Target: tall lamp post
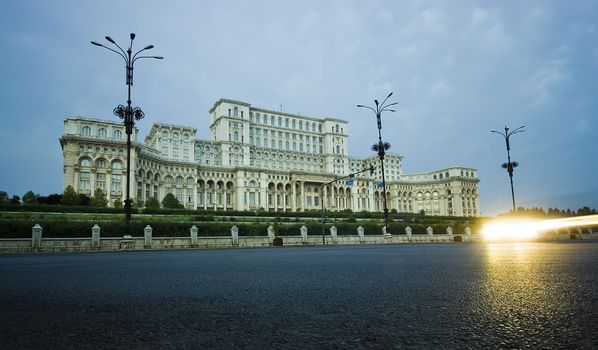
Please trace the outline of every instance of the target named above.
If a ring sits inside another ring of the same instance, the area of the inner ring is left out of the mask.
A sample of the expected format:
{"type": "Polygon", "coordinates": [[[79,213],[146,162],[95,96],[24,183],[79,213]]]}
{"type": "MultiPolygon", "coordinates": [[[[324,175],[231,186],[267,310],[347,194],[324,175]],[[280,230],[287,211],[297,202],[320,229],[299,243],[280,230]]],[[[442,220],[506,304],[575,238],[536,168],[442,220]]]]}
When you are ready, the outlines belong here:
{"type": "Polygon", "coordinates": [[[510,184],[511,188],[512,200],[513,212],[516,212],[516,207],[514,194],[513,179],[513,172],[514,168],[520,164],[517,162],[511,162],[510,153],[510,142],[509,140],[512,135],[526,131],[522,129],[526,126],[521,126],[513,130],[509,131],[510,129],[505,126],[504,133],[499,131],[491,130],[492,133],[496,133],[501,135],[505,138],[508,160],[508,162],[501,165],[502,168],[506,169],[510,178],[510,184]]]}
{"type": "Polygon", "coordinates": [[[131,107],[131,87],[133,84],[133,77],[134,63],[139,59],[163,59],[163,56],[138,56],[141,52],[152,49],[154,45],[147,45],[142,49],[133,54],[132,44],[136,34],[130,33],[130,45],[125,52],[109,35],[104,38],[117,48],[117,50],[94,41],[91,41],[91,44],[104,48],[117,54],[125,61],[126,69],[126,83],[128,91],[127,106],[119,105],[113,110],[113,114],[124,120],[125,129],[127,136],[127,148],[126,185],[126,198],[124,202],[124,206],[126,225],[126,234],[130,236],[131,209],[130,186],[130,164],[131,136],[134,126],[134,120],[140,121],[144,116],[144,112],[138,107],[131,107]]]}
{"type": "Polygon", "coordinates": [[[363,105],[357,105],[357,107],[366,108],[371,110],[375,113],[377,120],[377,124],[379,139],[378,143],[374,144],[371,148],[374,152],[377,152],[380,159],[381,165],[382,176],[383,192],[384,215],[385,221],[385,233],[388,229],[388,210],[386,192],[385,181],[384,164],[384,160],[385,152],[389,149],[391,145],[387,142],[382,142],[381,131],[382,126],[381,123],[381,114],[386,111],[391,112],[395,112],[394,109],[387,108],[399,104],[397,102],[386,104],[386,101],[393,95],[392,91],[385,99],[382,103],[379,103],[378,100],[374,100],[375,104],[375,109],[371,107],[363,105]]]}

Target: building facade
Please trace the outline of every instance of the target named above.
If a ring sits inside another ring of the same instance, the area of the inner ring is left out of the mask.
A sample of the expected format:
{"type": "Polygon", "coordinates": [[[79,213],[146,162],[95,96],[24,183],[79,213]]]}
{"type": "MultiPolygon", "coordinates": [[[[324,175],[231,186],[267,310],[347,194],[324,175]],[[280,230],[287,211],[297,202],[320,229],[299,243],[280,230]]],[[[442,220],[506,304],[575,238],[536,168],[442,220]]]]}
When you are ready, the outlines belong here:
{"type": "MultiPolygon", "coordinates": [[[[138,142],[138,129],[132,135],[130,194],[135,203],[141,204],[150,197],[161,199],[170,192],[188,209],[253,211],[261,209],[274,212],[320,210],[323,204],[328,210],[337,211],[345,210],[378,212],[383,210],[383,191],[378,157],[358,158],[348,156],[348,122],[337,118],[316,118],[256,108],[244,102],[221,98],[209,111],[211,119],[211,140],[199,140],[193,127],[158,123],[154,124],[143,143],[138,142]],[[363,172],[352,178],[323,185],[333,180],[369,168],[371,163],[375,168],[374,174],[363,172]]],[[[64,120],[64,133],[60,139],[64,160],[64,187],[70,185],[80,193],[91,196],[97,187],[107,191],[111,200],[124,200],[126,181],[126,137],[123,123],[79,117],[71,117],[64,120]]],[[[399,212],[418,213],[423,210],[427,215],[479,216],[478,178],[476,169],[465,167],[452,167],[421,174],[404,174],[402,165],[403,157],[389,152],[385,158],[385,175],[388,207],[399,212]]]]}

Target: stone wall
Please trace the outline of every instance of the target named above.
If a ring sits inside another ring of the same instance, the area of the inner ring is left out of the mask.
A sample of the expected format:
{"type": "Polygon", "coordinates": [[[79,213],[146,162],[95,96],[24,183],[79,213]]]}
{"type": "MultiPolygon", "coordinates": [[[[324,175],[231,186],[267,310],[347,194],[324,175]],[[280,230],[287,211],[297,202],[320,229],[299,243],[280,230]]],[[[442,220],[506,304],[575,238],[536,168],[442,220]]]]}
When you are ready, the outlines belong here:
{"type": "MultiPolygon", "coordinates": [[[[36,225],[32,228],[32,238],[8,238],[0,239],[0,254],[11,254],[37,252],[81,252],[131,250],[151,250],[201,248],[263,247],[273,246],[274,235],[272,227],[268,227],[268,232],[264,232],[264,236],[239,236],[236,226],[231,227],[231,236],[207,237],[197,237],[197,230],[194,226],[190,228],[190,235],[186,237],[153,237],[153,230],[149,225],[145,228],[143,237],[101,237],[101,229],[97,225],[93,228],[90,236],[78,238],[43,238],[43,227],[36,225]]],[[[331,228],[323,238],[320,231],[315,234],[309,234],[304,225],[298,235],[280,237],[283,241],[283,246],[326,245],[392,244],[427,243],[479,242],[483,239],[477,234],[472,234],[466,229],[467,234],[453,234],[452,228],[447,228],[446,233],[435,234],[430,226],[425,234],[412,234],[408,227],[405,234],[395,235],[386,234],[374,235],[363,235],[363,229],[358,228],[355,235],[337,235],[335,226],[331,228]]],[[[598,239],[598,233],[590,230],[576,230],[574,237],[568,232],[547,232],[542,239],[546,241],[577,239],[598,239]]]]}

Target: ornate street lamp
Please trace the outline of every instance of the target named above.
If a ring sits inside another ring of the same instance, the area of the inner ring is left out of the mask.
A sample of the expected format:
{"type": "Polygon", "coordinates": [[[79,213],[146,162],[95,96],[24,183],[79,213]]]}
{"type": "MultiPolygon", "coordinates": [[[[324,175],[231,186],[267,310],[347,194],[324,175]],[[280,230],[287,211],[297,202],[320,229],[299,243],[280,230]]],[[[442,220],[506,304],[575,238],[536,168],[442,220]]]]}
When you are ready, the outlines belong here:
{"type": "Polygon", "coordinates": [[[384,213],[385,221],[385,233],[388,228],[388,208],[387,203],[385,182],[384,163],[384,157],[387,150],[390,149],[390,144],[382,141],[381,134],[381,114],[386,111],[391,112],[395,112],[394,109],[387,108],[398,104],[398,102],[391,103],[385,104],[389,97],[393,95],[392,91],[385,99],[380,105],[378,100],[374,100],[375,104],[375,109],[371,107],[363,105],[357,105],[357,107],[366,108],[371,110],[375,113],[377,120],[377,125],[379,137],[379,142],[375,144],[370,148],[375,152],[377,152],[380,159],[381,165],[382,176],[383,192],[384,213]]]}
{"type": "Polygon", "coordinates": [[[513,179],[513,172],[514,168],[520,164],[517,162],[511,162],[510,153],[510,142],[509,140],[512,135],[526,131],[522,129],[526,126],[521,126],[509,132],[509,128],[505,126],[504,131],[506,132],[502,132],[491,130],[491,132],[499,134],[503,136],[505,140],[506,144],[507,154],[508,158],[508,162],[501,165],[502,168],[507,170],[508,174],[510,178],[510,182],[512,198],[513,212],[516,212],[516,207],[514,194],[513,179]]]}
{"type": "Polygon", "coordinates": [[[116,47],[119,51],[94,41],[91,41],[91,44],[102,47],[119,55],[125,61],[126,69],[126,83],[128,90],[127,106],[119,105],[113,110],[113,114],[124,120],[125,129],[127,136],[127,143],[126,198],[124,202],[124,206],[126,225],[126,234],[130,236],[131,209],[130,186],[130,161],[131,135],[133,131],[134,124],[134,120],[143,120],[144,114],[140,107],[131,107],[131,87],[133,84],[133,75],[134,63],[139,59],[151,58],[152,59],[163,59],[163,56],[138,56],[141,52],[152,49],[154,45],[147,45],[142,49],[133,54],[132,45],[135,38],[135,33],[130,33],[130,47],[125,51],[109,36],[104,37],[107,41],[116,47]]]}

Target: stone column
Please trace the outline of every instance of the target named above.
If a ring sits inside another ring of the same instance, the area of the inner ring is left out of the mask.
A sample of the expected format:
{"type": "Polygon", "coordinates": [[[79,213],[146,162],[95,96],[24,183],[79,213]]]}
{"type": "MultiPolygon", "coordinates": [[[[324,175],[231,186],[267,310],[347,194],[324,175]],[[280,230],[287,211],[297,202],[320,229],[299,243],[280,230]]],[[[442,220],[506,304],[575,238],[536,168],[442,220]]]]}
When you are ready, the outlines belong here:
{"type": "Polygon", "coordinates": [[[190,228],[191,246],[196,246],[198,243],[198,228],[194,225],[190,228]]]}
{"type": "Polygon", "coordinates": [[[357,229],[358,234],[360,243],[361,243],[365,242],[364,229],[362,226],[359,226],[357,229]]]}
{"type": "Polygon", "coordinates": [[[305,185],[304,181],[301,181],[301,191],[300,198],[301,208],[301,212],[304,212],[305,210],[305,185]]]}
{"type": "Polygon", "coordinates": [[[302,226],[300,229],[302,239],[302,243],[305,244],[307,243],[307,228],[306,226],[302,226]]]}
{"type": "Polygon", "coordinates": [[[39,224],[36,224],[32,229],[32,248],[41,248],[42,233],[43,229],[39,224]]]}
{"type": "Polygon", "coordinates": [[[151,226],[147,225],[144,229],[144,247],[147,248],[151,248],[152,244],[152,236],[153,230],[151,226]]]}
{"type": "Polygon", "coordinates": [[[334,226],[333,225],[330,229],[330,233],[332,238],[333,244],[337,244],[338,242],[337,232],[337,228],[334,226]]]}
{"type": "Polygon", "coordinates": [[[296,203],[296,185],[293,181],[292,186],[292,191],[291,202],[292,212],[296,212],[297,208],[296,203]]]}
{"type": "Polygon", "coordinates": [[[234,226],[231,228],[232,244],[236,246],[239,245],[239,241],[238,228],[237,226],[234,226]]]}
{"type": "Polygon", "coordinates": [[[100,246],[100,235],[101,229],[96,223],[92,228],[92,240],[91,244],[92,248],[99,248],[100,246]]]}

